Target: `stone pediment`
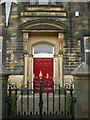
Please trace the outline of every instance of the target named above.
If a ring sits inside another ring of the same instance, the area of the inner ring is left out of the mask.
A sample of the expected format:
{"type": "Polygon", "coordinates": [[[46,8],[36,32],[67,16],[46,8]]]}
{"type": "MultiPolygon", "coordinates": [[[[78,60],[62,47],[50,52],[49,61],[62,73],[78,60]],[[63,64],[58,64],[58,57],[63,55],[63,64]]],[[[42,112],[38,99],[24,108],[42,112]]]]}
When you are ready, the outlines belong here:
{"type": "Polygon", "coordinates": [[[20,24],[20,29],[23,31],[36,30],[58,30],[62,32],[65,32],[67,30],[67,26],[61,22],[57,20],[51,19],[47,19],[43,18],[45,19],[37,19],[31,20],[26,22],[21,25],[20,24]]]}
{"type": "Polygon", "coordinates": [[[59,28],[56,26],[45,24],[40,24],[36,25],[33,25],[26,28],[24,29],[27,30],[62,30],[62,28],[59,28]]]}

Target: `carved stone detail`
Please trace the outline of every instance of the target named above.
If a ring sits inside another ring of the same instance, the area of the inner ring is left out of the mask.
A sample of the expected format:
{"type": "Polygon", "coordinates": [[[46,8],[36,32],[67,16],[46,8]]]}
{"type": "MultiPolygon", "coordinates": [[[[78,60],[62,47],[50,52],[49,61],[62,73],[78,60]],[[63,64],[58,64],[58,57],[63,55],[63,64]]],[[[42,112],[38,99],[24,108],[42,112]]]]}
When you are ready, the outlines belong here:
{"type": "Polygon", "coordinates": [[[62,40],[64,38],[64,34],[62,33],[58,33],[58,39],[62,40]]]}
{"type": "Polygon", "coordinates": [[[31,54],[29,54],[29,57],[33,58],[33,55],[31,54]]]}
{"type": "Polygon", "coordinates": [[[29,36],[28,33],[23,33],[23,36],[25,40],[28,39],[29,36]]]}
{"type": "Polygon", "coordinates": [[[24,50],[27,51],[28,47],[27,48],[28,44],[28,40],[29,34],[27,33],[23,33],[23,37],[24,41],[23,42],[24,46],[24,50]]]}
{"type": "Polygon", "coordinates": [[[0,36],[0,41],[3,40],[3,36],[0,36]]]}

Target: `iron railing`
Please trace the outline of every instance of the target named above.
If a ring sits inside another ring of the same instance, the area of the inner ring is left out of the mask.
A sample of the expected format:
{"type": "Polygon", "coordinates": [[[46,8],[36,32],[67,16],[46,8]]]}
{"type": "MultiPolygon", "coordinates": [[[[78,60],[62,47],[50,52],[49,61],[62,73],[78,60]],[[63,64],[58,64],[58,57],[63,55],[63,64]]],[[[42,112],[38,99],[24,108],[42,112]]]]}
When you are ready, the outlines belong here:
{"type": "MultiPolygon", "coordinates": [[[[8,109],[7,111],[8,117],[6,117],[10,120],[11,119],[20,119],[18,120],[27,119],[33,120],[36,119],[44,120],[53,119],[64,119],[68,118],[70,119],[74,118],[74,103],[76,99],[75,98],[73,94],[73,88],[71,84],[67,89],[66,87],[62,88],[61,89],[60,84],[58,85],[56,85],[53,83],[55,87],[55,88],[48,89],[48,84],[50,84],[50,83],[47,79],[45,82],[47,87],[43,88],[43,85],[42,78],[40,78],[40,82],[38,83],[39,87],[37,88],[34,87],[32,88],[29,87],[31,83],[28,81],[26,86],[25,87],[17,88],[16,85],[13,85],[9,84],[8,94],[8,98],[6,100],[8,105],[8,109]]],[[[36,81],[35,83],[37,84],[36,81]]]]}

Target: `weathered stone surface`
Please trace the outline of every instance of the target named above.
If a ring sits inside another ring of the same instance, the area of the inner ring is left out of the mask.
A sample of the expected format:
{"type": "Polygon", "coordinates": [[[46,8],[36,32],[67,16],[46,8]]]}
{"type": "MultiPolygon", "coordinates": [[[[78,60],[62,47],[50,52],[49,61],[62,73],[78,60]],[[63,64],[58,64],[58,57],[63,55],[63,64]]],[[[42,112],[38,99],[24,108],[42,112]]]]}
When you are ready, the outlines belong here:
{"type": "Polygon", "coordinates": [[[88,84],[89,86],[90,76],[90,66],[87,65],[89,64],[87,64],[83,62],[83,63],[76,68],[77,69],[73,71],[72,74],[74,77],[74,92],[76,97],[75,110],[75,117],[78,118],[84,118],[88,119],[89,117],[89,96],[90,92],[89,88],[88,84]]]}
{"type": "MultiPolygon", "coordinates": [[[[69,27],[65,33],[64,45],[63,54],[64,55],[63,60],[63,68],[64,74],[69,74],[83,61],[84,61],[84,57],[83,44],[84,44],[83,37],[85,35],[88,33],[88,3],[83,3],[74,2],[74,5],[73,2],[67,3],[69,2],[61,2],[62,6],[60,5],[41,6],[33,6],[28,3],[24,3],[20,2],[19,3],[18,5],[14,4],[12,6],[11,15],[10,13],[9,27],[6,28],[5,25],[5,17],[4,4],[0,6],[2,9],[2,16],[0,21],[3,22],[0,24],[3,34],[4,38],[3,57],[3,63],[6,67],[8,70],[15,71],[19,72],[19,71],[23,72],[24,61],[23,56],[23,38],[22,33],[19,26],[25,22],[29,21],[27,20],[42,19],[42,16],[38,17],[34,14],[33,16],[35,17],[23,17],[22,18],[21,13],[26,12],[32,10],[35,12],[36,11],[42,11],[46,10],[51,11],[49,10],[59,11],[63,11],[67,13],[67,14],[66,18],[56,17],[52,15],[52,17],[50,17],[48,16],[47,18],[62,22],[64,24],[69,27]],[[75,11],[79,11],[80,15],[79,17],[75,17],[75,11]]],[[[43,13],[43,19],[47,19],[46,18],[43,13]]]]}

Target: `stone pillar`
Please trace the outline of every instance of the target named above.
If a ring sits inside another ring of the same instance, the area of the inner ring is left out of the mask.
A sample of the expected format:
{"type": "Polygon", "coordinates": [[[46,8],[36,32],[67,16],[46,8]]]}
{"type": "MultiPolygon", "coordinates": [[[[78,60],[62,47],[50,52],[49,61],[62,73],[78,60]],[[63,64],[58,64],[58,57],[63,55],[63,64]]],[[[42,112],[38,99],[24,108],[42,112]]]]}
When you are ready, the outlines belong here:
{"type": "Polygon", "coordinates": [[[60,74],[59,72],[60,80],[60,86],[63,87],[63,45],[64,37],[63,33],[58,33],[59,45],[59,57],[58,55],[59,61],[59,68],[60,74]]]}
{"type": "MultiPolygon", "coordinates": [[[[7,99],[7,91],[8,79],[9,75],[8,74],[6,75],[3,74],[2,77],[2,117],[3,119],[8,117],[8,101],[6,101],[7,99]]],[[[1,99],[1,98],[0,97],[0,99],[1,99]]]]}
{"type": "Polygon", "coordinates": [[[2,75],[0,73],[0,120],[2,119],[2,75]]]}
{"type": "Polygon", "coordinates": [[[24,45],[24,52],[25,50],[24,55],[24,74],[23,85],[26,85],[27,84],[28,74],[28,37],[29,37],[28,33],[23,33],[24,45]]]}
{"type": "MultiPolygon", "coordinates": [[[[33,78],[33,77],[32,74],[33,76],[33,71],[32,67],[33,63],[33,57],[32,59],[33,55],[31,54],[29,54],[28,59],[28,81],[31,82],[33,78]]],[[[30,89],[32,85],[33,84],[30,84],[30,89]]]]}
{"type": "Polygon", "coordinates": [[[28,74],[28,53],[26,53],[28,52],[24,53],[24,74],[23,85],[26,85],[27,84],[28,74]]]}
{"type": "Polygon", "coordinates": [[[56,53],[54,56],[54,68],[55,66],[54,71],[55,69],[53,79],[55,82],[55,84],[59,85],[59,79],[58,75],[59,77],[58,72],[59,74],[58,69],[59,64],[58,61],[58,55],[56,53]]]}
{"type": "Polygon", "coordinates": [[[89,100],[88,96],[90,93],[89,92],[88,85],[90,77],[90,66],[87,66],[89,65],[83,62],[81,65],[79,65],[77,69],[72,72],[72,73],[74,80],[74,91],[76,99],[75,110],[75,118],[81,118],[85,119],[83,118],[87,119],[88,118],[89,108],[88,101],[89,103],[88,98],[89,100]]]}

